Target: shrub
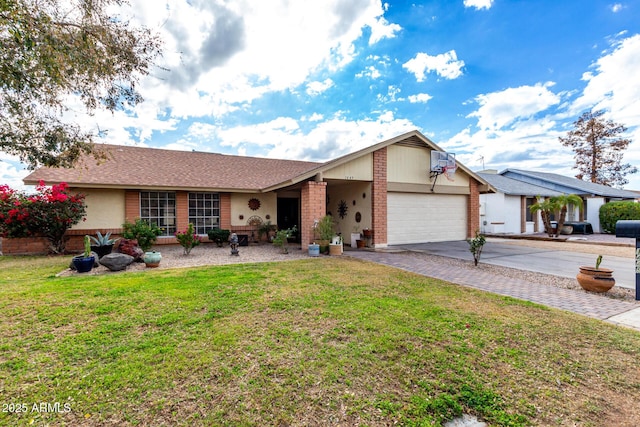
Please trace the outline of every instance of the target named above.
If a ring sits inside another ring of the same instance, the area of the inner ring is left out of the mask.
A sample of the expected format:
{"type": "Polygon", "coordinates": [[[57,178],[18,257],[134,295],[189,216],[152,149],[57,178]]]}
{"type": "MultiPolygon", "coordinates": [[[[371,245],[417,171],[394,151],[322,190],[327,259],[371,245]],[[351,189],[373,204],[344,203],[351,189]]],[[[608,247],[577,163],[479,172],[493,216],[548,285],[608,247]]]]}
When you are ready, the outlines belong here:
{"type": "Polygon", "coordinates": [[[210,240],[215,242],[219,246],[217,247],[222,247],[224,242],[227,242],[231,233],[230,234],[230,230],[224,229],[215,228],[208,231],[207,233],[210,240]]]}
{"type": "Polygon", "coordinates": [[[163,234],[162,229],[155,224],[138,218],[132,223],[126,221],[123,225],[123,232],[122,234],[125,239],[136,239],[140,248],[145,252],[150,249],[157,239],[157,237],[163,234]]]}
{"type": "Polygon", "coordinates": [[[179,243],[184,249],[184,254],[188,255],[194,247],[198,246],[201,242],[200,238],[194,231],[193,224],[189,223],[187,229],[183,232],[176,232],[175,235],[179,243]]]}
{"type": "Polygon", "coordinates": [[[599,218],[602,232],[607,233],[615,233],[615,225],[618,220],[640,220],[640,204],[632,201],[620,201],[618,202],[612,202],[602,205],[599,210],[599,218]]]}
{"type": "Polygon", "coordinates": [[[280,247],[284,254],[288,253],[288,239],[292,237],[297,231],[297,227],[293,226],[292,228],[286,229],[278,230],[273,240],[273,245],[280,247]]]}
{"type": "Polygon", "coordinates": [[[474,260],[474,265],[477,266],[480,259],[483,247],[486,242],[485,237],[476,230],[475,237],[472,239],[467,239],[469,246],[469,251],[473,254],[474,260]]]}
{"type": "Polygon", "coordinates": [[[84,201],[85,195],[70,193],[67,184],[61,183],[47,188],[41,180],[35,194],[27,195],[13,190],[6,185],[0,186],[0,236],[4,237],[15,238],[34,236],[44,236],[49,242],[50,250],[55,253],[63,253],[65,249],[65,233],[72,226],[84,219],[86,208],[84,201]]]}

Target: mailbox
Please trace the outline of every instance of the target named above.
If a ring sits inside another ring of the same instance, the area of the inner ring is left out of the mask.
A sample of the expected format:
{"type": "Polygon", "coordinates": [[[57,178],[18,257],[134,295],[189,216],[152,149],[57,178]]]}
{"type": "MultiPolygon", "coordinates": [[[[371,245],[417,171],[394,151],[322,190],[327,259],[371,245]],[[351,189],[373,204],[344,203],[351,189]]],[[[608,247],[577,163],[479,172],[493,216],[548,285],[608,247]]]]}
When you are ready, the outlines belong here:
{"type": "Polygon", "coordinates": [[[616,237],[622,237],[635,238],[636,240],[636,278],[636,294],[635,299],[640,301],[640,220],[618,220],[616,223],[616,237]]]}
{"type": "Polygon", "coordinates": [[[616,230],[616,237],[640,238],[640,220],[620,220],[616,222],[615,232],[616,230]]]}

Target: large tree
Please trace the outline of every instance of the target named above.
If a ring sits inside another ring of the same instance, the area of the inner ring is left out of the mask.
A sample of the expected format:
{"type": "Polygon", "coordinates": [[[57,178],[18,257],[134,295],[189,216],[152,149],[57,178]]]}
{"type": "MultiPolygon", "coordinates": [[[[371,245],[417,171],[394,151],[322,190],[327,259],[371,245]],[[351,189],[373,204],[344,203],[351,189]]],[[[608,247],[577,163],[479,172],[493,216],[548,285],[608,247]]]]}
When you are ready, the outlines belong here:
{"type": "Polygon", "coordinates": [[[637,168],[629,164],[622,164],[622,158],[624,153],[631,141],[620,136],[627,130],[625,126],[604,118],[604,110],[584,112],[574,124],[574,130],[568,132],[567,136],[558,138],[564,146],[571,147],[575,154],[575,163],[574,168],[579,170],[576,178],[604,185],[621,187],[629,182],[624,176],[638,172],[637,168]]]}
{"type": "Polygon", "coordinates": [[[98,107],[112,111],[141,102],[142,98],[136,89],[140,77],[149,73],[154,61],[160,53],[160,39],[147,28],[134,26],[125,20],[110,13],[124,4],[126,0],[0,0],[0,117],[0,150],[17,156],[32,168],[40,166],[72,166],[80,154],[93,152],[93,133],[64,118],[73,98],[77,99],[86,112],[93,113],[98,107]]]}

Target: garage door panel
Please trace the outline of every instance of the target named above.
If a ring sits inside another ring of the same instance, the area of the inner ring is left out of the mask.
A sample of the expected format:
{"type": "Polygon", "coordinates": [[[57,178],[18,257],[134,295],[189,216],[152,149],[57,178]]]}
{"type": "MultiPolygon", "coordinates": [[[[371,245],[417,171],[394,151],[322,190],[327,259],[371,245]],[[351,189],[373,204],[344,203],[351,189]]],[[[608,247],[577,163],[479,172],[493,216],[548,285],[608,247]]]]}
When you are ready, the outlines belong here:
{"type": "Polygon", "coordinates": [[[402,193],[389,193],[387,210],[388,216],[388,244],[401,244],[459,240],[466,239],[467,219],[467,196],[459,195],[424,194],[402,193]]]}

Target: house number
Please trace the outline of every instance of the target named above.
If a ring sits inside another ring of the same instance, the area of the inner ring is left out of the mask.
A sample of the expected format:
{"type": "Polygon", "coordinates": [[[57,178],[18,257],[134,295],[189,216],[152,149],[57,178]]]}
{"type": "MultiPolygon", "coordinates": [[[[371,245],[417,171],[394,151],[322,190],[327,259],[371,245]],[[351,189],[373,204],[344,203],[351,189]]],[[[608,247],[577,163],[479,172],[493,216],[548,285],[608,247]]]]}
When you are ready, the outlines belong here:
{"type": "Polygon", "coordinates": [[[352,176],[345,176],[345,180],[352,180],[355,178],[352,176]]]}

